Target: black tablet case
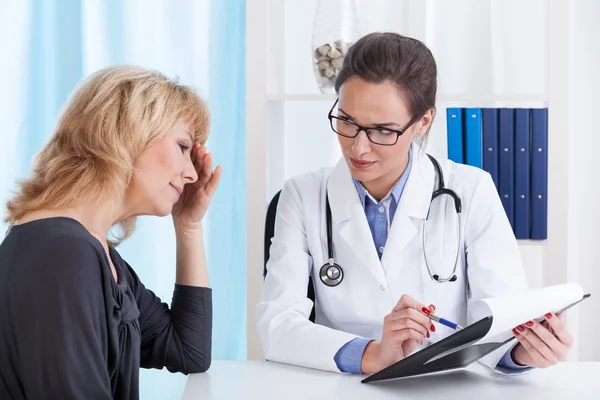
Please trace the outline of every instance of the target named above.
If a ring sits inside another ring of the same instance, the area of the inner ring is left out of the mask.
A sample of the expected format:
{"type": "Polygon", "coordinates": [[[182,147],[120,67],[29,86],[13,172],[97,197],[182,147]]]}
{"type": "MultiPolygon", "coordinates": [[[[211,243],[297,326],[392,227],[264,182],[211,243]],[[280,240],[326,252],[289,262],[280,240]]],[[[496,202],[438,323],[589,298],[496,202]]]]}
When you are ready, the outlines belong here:
{"type": "MultiPolygon", "coordinates": [[[[362,380],[361,383],[366,383],[401,378],[438,372],[462,368],[466,367],[504,345],[517,338],[513,337],[501,342],[489,342],[480,344],[476,343],[487,334],[492,325],[493,317],[488,316],[426,348],[413,354],[362,380]]],[[[591,295],[586,293],[583,298],[567,306],[558,312],[558,314],[587,298],[591,295]]]]}

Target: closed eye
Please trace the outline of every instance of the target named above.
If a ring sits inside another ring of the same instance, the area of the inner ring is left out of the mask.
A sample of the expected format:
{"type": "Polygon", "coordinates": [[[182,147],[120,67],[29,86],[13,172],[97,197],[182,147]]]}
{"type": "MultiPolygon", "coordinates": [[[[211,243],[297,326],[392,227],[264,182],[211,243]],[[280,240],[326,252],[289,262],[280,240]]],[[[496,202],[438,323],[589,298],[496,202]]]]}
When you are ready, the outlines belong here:
{"type": "Polygon", "coordinates": [[[184,153],[189,149],[189,146],[187,144],[183,143],[178,143],[179,146],[183,154],[184,153]]]}

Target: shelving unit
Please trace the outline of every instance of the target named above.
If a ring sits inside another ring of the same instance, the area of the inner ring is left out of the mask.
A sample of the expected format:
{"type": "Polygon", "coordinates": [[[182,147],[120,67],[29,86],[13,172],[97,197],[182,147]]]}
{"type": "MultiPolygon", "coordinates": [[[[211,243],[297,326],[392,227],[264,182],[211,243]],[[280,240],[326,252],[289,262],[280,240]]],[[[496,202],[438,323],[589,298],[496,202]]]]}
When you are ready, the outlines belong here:
{"type": "MultiPolygon", "coordinates": [[[[456,107],[522,107],[526,108],[547,107],[548,103],[547,97],[535,95],[531,96],[524,95],[518,96],[479,96],[475,97],[456,95],[442,95],[437,98],[437,104],[450,104],[456,107]]],[[[266,97],[269,102],[300,102],[323,101],[333,101],[338,97],[334,94],[323,94],[317,93],[313,94],[293,93],[268,93],[266,97]]]]}
{"type": "MultiPolygon", "coordinates": [[[[567,211],[574,209],[567,188],[572,178],[568,170],[571,141],[568,136],[573,109],[569,86],[571,64],[568,58],[572,45],[569,38],[575,24],[566,20],[573,5],[563,1],[531,0],[525,3],[519,0],[454,0],[446,2],[407,0],[382,0],[376,8],[368,0],[359,0],[360,19],[365,22],[362,31],[393,30],[422,40],[431,48],[438,63],[439,85],[437,104],[438,117],[430,133],[429,152],[437,157],[446,157],[445,107],[549,107],[549,145],[548,239],[544,241],[522,240],[519,244],[530,285],[536,287],[577,279],[577,268],[572,266],[574,244],[568,233],[574,230],[567,211]],[[455,18],[462,18],[460,10],[489,16],[490,20],[480,24],[469,24],[455,18]],[[465,55],[452,57],[452,51],[463,51],[465,55]],[[459,42],[460,37],[466,37],[474,43],[459,42]]],[[[335,98],[335,94],[319,94],[313,73],[310,56],[311,29],[316,0],[248,0],[247,13],[247,107],[248,123],[247,127],[248,239],[247,243],[248,283],[248,358],[255,359],[262,357],[255,326],[254,311],[262,286],[264,210],[273,195],[289,176],[331,165],[337,158],[335,136],[330,131],[325,115],[335,98]]],[[[578,336],[579,318],[575,309],[567,320],[573,335],[578,336]]]]}
{"type": "Polygon", "coordinates": [[[335,94],[290,94],[279,93],[275,94],[267,94],[267,101],[284,101],[282,102],[291,101],[331,101],[333,102],[336,98],[335,94]]]}

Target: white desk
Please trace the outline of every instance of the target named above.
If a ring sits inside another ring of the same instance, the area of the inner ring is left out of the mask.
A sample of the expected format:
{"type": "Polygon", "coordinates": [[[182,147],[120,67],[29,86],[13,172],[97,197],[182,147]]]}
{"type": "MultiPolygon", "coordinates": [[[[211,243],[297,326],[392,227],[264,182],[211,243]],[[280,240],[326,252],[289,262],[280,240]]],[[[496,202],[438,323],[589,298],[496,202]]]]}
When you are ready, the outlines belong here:
{"type": "Polygon", "coordinates": [[[364,384],[360,382],[363,376],[339,374],[263,361],[214,361],[207,373],[190,375],[182,400],[209,399],[258,399],[262,400],[279,399],[287,400],[338,399],[366,399],[370,400],[391,399],[481,399],[487,400],[548,399],[562,399],[579,400],[600,398],[600,363],[562,363],[547,369],[536,370],[520,376],[504,376],[490,371],[480,364],[473,365],[466,370],[462,370],[384,382],[364,384]]]}

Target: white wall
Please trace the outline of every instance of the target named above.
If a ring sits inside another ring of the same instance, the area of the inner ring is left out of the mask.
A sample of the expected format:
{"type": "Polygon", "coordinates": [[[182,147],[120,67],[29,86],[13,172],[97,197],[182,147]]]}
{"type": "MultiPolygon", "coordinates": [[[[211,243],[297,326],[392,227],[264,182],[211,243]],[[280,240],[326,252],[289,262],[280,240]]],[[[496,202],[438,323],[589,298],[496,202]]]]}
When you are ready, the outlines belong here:
{"type": "MultiPolygon", "coordinates": [[[[588,315],[596,315],[600,308],[600,266],[598,254],[600,243],[600,209],[598,205],[600,194],[597,171],[598,153],[600,149],[600,134],[594,123],[600,109],[600,27],[598,21],[600,14],[600,2],[596,0],[580,0],[571,2],[569,13],[569,80],[570,84],[569,99],[569,129],[561,134],[569,137],[569,166],[570,180],[568,188],[569,198],[568,214],[571,220],[569,224],[569,255],[567,269],[571,279],[581,282],[587,291],[594,293],[585,308],[588,315]]],[[[600,346],[597,339],[600,323],[596,317],[583,317],[582,309],[578,309],[579,335],[578,356],[581,361],[600,360],[600,346]]]]}
{"type": "MultiPolygon", "coordinates": [[[[595,290],[594,245],[598,238],[593,229],[600,224],[599,212],[591,206],[599,190],[586,184],[594,180],[591,161],[600,139],[588,122],[600,105],[596,96],[600,85],[597,72],[600,68],[600,28],[594,23],[600,15],[600,2],[593,0],[576,1],[560,0],[358,0],[362,33],[387,30],[399,32],[423,40],[431,49],[437,61],[439,74],[438,117],[431,131],[428,151],[438,157],[446,157],[445,107],[550,107],[549,180],[549,229],[547,241],[520,241],[520,247],[530,285],[535,287],[568,281],[580,281],[589,292],[595,290]]],[[[311,65],[312,26],[317,0],[249,0],[247,8],[269,8],[262,20],[248,20],[249,32],[265,34],[263,38],[254,38],[255,49],[248,47],[248,98],[254,102],[248,105],[248,115],[253,115],[248,128],[248,184],[256,182],[247,198],[253,197],[248,226],[248,277],[262,271],[262,251],[250,250],[254,246],[262,246],[262,227],[251,227],[250,219],[257,222],[264,218],[264,205],[288,177],[334,164],[340,154],[336,140],[328,125],[326,114],[336,97],[319,95],[311,65]],[[267,169],[261,168],[258,158],[262,153],[267,159],[267,169]],[[263,209],[256,208],[262,201],[263,209]]],[[[569,328],[576,336],[578,345],[571,354],[572,359],[600,359],[600,349],[586,332],[595,332],[593,319],[579,317],[579,311],[599,307],[592,301],[569,314],[569,328]]],[[[249,358],[261,358],[252,315],[260,293],[261,279],[248,282],[249,332],[249,358]]]]}

